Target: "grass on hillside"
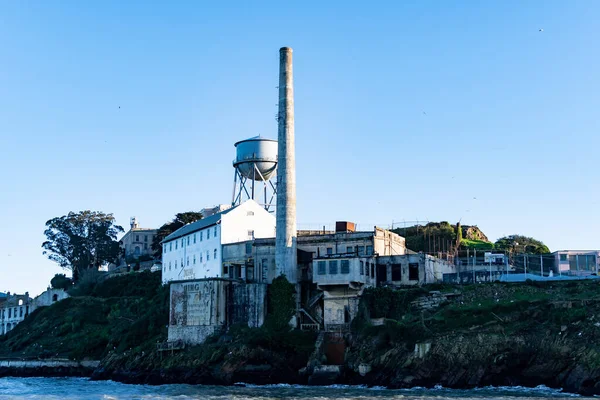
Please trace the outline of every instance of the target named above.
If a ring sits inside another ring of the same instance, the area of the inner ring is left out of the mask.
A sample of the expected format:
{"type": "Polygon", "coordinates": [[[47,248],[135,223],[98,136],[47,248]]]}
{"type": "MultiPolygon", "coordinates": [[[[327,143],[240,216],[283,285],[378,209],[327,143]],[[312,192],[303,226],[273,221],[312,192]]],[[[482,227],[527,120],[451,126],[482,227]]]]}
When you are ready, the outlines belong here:
{"type": "Polygon", "coordinates": [[[482,240],[476,240],[462,239],[461,242],[461,247],[478,250],[493,250],[494,246],[494,244],[490,242],[480,241],[482,240]]]}
{"type": "Polygon", "coordinates": [[[100,359],[111,350],[124,351],[147,345],[166,338],[166,326],[168,322],[168,287],[162,287],[160,273],[142,272],[84,284],[85,288],[78,288],[72,292],[74,296],[47,307],[39,308],[7,334],[0,337],[0,357],[33,357],[37,358],[64,357],[72,359],[100,359]]]}

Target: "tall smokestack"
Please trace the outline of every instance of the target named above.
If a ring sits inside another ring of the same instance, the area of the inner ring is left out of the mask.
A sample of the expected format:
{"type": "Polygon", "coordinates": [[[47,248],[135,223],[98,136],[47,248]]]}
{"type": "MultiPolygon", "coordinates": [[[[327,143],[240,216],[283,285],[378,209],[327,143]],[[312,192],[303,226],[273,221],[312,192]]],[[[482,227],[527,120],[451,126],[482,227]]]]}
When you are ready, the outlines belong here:
{"type": "Polygon", "coordinates": [[[296,213],[296,187],[295,158],[294,107],[293,73],[292,60],[292,49],[284,46],[280,51],[279,95],[278,130],[277,196],[276,221],[276,261],[277,275],[285,274],[290,283],[297,283],[297,236],[296,213]]]}

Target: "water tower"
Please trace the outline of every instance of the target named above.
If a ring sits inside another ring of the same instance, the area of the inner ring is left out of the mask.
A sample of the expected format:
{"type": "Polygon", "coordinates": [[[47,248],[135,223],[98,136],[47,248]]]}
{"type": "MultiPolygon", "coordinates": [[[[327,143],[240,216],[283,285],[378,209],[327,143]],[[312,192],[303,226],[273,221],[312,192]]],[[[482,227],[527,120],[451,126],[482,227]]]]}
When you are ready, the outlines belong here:
{"type": "Polygon", "coordinates": [[[276,195],[276,188],[271,179],[276,172],[278,151],[278,144],[276,140],[268,139],[258,136],[235,143],[236,153],[236,157],[233,163],[235,171],[232,205],[238,205],[248,199],[253,199],[263,206],[266,210],[272,212],[275,207],[273,201],[276,195]]]}

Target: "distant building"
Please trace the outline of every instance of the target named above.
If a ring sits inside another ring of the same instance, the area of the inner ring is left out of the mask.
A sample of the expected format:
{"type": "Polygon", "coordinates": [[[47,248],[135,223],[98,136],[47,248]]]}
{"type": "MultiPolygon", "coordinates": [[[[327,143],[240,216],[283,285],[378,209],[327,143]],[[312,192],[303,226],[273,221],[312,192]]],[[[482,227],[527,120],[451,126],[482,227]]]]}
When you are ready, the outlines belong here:
{"type": "Polygon", "coordinates": [[[253,200],[249,200],[239,205],[186,225],[165,238],[162,243],[163,249],[162,256],[163,282],[208,278],[220,278],[229,275],[229,271],[222,265],[222,246],[231,243],[257,238],[275,237],[275,217],[268,212],[253,200]]]}
{"type": "Polygon", "coordinates": [[[48,289],[34,299],[30,298],[28,292],[22,295],[11,295],[10,292],[6,294],[0,294],[0,336],[10,331],[36,309],[40,307],[49,306],[58,301],[65,299],[70,296],[62,289],[53,289],[49,287],[48,289]]]}
{"type": "Polygon", "coordinates": [[[153,252],[152,249],[152,243],[158,231],[157,229],[143,228],[140,227],[136,217],[132,217],[130,223],[130,230],[120,239],[119,243],[122,250],[122,256],[118,265],[111,264],[109,267],[109,271],[113,271],[117,268],[121,269],[125,268],[128,264],[134,264],[139,260],[148,264],[149,269],[152,265],[153,252]]]}
{"type": "Polygon", "coordinates": [[[578,275],[584,275],[597,274],[600,269],[600,250],[561,250],[551,253],[554,257],[555,273],[561,274],[578,275]]]}
{"type": "Polygon", "coordinates": [[[63,289],[56,289],[48,287],[48,289],[39,295],[34,299],[34,308],[44,307],[45,306],[49,306],[57,302],[65,299],[69,297],[68,293],[63,289]]]}
{"type": "Polygon", "coordinates": [[[6,297],[0,298],[0,334],[5,334],[14,328],[17,324],[21,322],[33,311],[34,305],[33,299],[29,297],[28,291],[27,293],[21,295],[15,294],[11,295],[9,291],[6,297]]]}

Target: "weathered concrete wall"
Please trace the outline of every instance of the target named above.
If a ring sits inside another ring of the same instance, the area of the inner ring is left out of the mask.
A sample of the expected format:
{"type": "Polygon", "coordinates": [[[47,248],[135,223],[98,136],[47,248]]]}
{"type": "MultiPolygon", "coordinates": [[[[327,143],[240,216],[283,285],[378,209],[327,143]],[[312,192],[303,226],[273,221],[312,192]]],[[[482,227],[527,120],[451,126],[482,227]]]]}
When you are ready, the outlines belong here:
{"type": "Polygon", "coordinates": [[[168,332],[168,341],[182,340],[188,343],[201,343],[209,335],[226,325],[226,305],[227,301],[226,287],[229,282],[218,278],[211,279],[172,283],[170,289],[170,320],[168,332]]]}
{"type": "Polygon", "coordinates": [[[266,303],[267,285],[262,283],[245,283],[237,281],[216,278],[211,279],[181,282],[175,282],[171,284],[170,314],[170,321],[168,331],[168,341],[175,341],[180,340],[190,344],[201,344],[208,336],[234,324],[245,324],[251,327],[260,327],[264,322],[266,315],[266,303]]]}
{"type": "Polygon", "coordinates": [[[41,294],[34,299],[34,304],[36,308],[39,307],[48,306],[52,305],[55,301],[60,301],[69,297],[65,290],[61,289],[53,289],[49,288],[41,294]]]}
{"type": "Polygon", "coordinates": [[[336,325],[349,323],[356,315],[358,311],[359,296],[362,291],[353,290],[346,287],[334,287],[329,290],[324,291],[324,299],[323,297],[324,311],[323,313],[325,329],[329,325],[336,325]]]}
{"type": "Polygon", "coordinates": [[[267,284],[259,283],[236,283],[231,285],[231,298],[230,309],[228,324],[245,324],[250,327],[259,327],[263,325],[266,315],[266,306],[267,284]]]}
{"type": "Polygon", "coordinates": [[[379,279],[388,284],[399,286],[407,286],[440,282],[446,280],[445,275],[455,273],[457,269],[453,264],[435,257],[423,254],[407,254],[399,256],[392,256],[378,257],[377,262],[380,270],[383,265],[386,274],[385,278],[379,279]],[[397,272],[399,267],[400,275],[400,279],[398,279],[397,272]]]}
{"type": "Polygon", "coordinates": [[[47,360],[0,360],[0,377],[14,376],[19,377],[88,377],[92,375],[94,371],[99,365],[101,361],[82,361],[80,362],[62,359],[51,359],[47,360]]]}
{"type": "Polygon", "coordinates": [[[406,250],[405,239],[397,234],[387,230],[375,227],[374,244],[374,252],[380,256],[402,255],[406,254],[406,250]]]}

